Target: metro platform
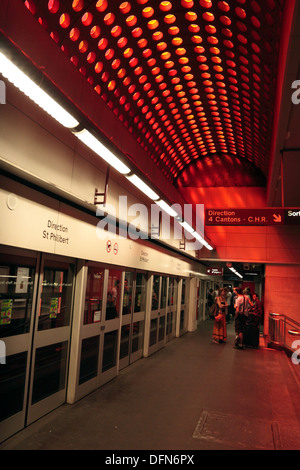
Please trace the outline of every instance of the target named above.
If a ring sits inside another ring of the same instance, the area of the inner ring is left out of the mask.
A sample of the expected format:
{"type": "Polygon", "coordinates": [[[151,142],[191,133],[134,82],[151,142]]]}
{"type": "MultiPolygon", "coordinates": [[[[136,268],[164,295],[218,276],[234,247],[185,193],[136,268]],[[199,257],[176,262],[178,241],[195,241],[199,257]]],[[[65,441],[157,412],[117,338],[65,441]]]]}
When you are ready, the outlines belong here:
{"type": "Polygon", "coordinates": [[[200,323],[196,331],[175,339],[153,355],[139,360],[129,367],[121,371],[115,379],[73,405],[65,404],[21,431],[0,445],[0,450],[91,450],[112,451],[128,451],[157,450],[161,451],[246,450],[300,450],[300,418],[300,365],[294,365],[284,352],[266,347],[261,335],[259,349],[234,350],[234,323],[227,324],[228,332],[227,344],[214,344],[211,339],[213,320],[209,319],[200,323]]]}

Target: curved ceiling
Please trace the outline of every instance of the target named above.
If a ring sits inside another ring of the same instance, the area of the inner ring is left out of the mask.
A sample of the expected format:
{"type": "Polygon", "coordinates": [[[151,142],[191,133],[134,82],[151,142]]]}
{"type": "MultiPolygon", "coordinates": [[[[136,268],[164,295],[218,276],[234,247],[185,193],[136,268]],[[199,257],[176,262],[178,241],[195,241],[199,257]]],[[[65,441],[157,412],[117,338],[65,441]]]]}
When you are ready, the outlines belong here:
{"type": "MultiPolygon", "coordinates": [[[[24,4],[95,90],[95,99],[102,99],[159,167],[161,172],[171,181],[180,184],[196,172],[201,173],[199,162],[222,165],[238,160],[245,173],[249,166],[257,168],[257,174],[252,173],[253,181],[260,185],[262,174],[267,177],[272,133],[272,121],[277,70],[280,31],[284,0],[231,0],[226,1],[192,0],[133,0],[129,1],[111,0],[26,0],[24,4]]],[[[237,180],[242,181],[242,170],[237,180]]]]}
{"type": "Polygon", "coordinates": [[[247,187],[252,187],[256,186],[263,187],[266,185],[266,179],[263,174],[253,163],[246,159],[242,159],[236,156],[228,155],[218,155],[214,154],[200,158],[191,163],[183,170],[178,178],[177,183],[179,187],[247,187]]]}

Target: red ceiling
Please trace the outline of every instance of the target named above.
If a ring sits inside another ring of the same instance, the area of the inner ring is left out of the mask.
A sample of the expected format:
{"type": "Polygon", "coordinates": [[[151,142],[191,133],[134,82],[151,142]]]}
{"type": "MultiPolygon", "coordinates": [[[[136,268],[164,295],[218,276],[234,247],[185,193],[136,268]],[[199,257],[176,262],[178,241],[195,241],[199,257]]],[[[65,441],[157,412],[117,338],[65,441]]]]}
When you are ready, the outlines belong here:
{"type": "Polygon", "coordinates": [[[170,181],[185,185],[189,179],[199,185],[201,168],[211,172],[217,162],[220,170],[236,163],[244,170],[236,174],[238,185],[245,183],[252,178],[254,183],[261,184],[261,174],[267,176],[272,132],[272,124],[282,12],[285,0],[231,0],[226,1],[192,0],[132,0],[128,2],[117,0],[25,0],[26,6],[95,90],[95,99],[102,99],[140,144],[170,181]],[[250,176],[247,169],[255,167],[250,176]]]}
{"type": "Polygon", "coordinates": [[[258,170],[248,159],[241,159],[236,156],[225,154],[219,155],[208,155],[196,160],[185,168],[178,177],[177,181],[178,187],[234,187],[252,187],[257,186],[264,187],[266,183],[266,179],[260,170],[258,170]]]}

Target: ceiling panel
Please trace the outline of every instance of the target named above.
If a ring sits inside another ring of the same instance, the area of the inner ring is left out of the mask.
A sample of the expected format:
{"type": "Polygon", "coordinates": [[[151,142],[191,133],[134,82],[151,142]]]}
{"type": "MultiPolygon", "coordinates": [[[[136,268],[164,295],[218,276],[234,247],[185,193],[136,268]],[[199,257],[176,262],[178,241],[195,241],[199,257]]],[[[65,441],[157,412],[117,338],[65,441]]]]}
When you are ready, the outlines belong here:
{"type": "Polygon", "coordinates": [[[237,159],[242,166],[246,161],[257,169],[257,184],[261,184],[261,174],[268,175],[274,96],[275,92],[279,43],[284,0],[266,0],[262,2],[251,0],[212,1],[174,0],[170,1],[148,0],[132,0],[128,2],[101,0],[26,0],[24,4],[62,50],[95,91],[95,100],[104,100],[109,110],[114,113],[170,181],[180,184],[185,173],[192,167],[197,170],[196,160],[207,158],[214,164],[214,157],[228,165],[228,159],[237,159]]]}

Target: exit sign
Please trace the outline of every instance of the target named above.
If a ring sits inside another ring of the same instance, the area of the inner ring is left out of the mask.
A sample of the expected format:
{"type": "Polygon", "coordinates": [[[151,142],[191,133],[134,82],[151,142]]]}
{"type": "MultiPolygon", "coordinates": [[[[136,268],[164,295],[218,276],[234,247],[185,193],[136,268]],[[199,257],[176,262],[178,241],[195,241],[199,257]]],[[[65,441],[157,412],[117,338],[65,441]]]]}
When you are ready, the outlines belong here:
{"type": "Polygon", "coordinates": [[[206,273],[209,275],[223,276],[223,268],[215,268],[209,267],[211,268],[207,268],[206,273]]]}
{"type": "Polygon", "coordinates": [[[246,226],[293,225],[300,225],[300,208],[265,208],[261,209],[206,209],[205,214],[205,224],[207,225],[236,226],[246,226]]]}

